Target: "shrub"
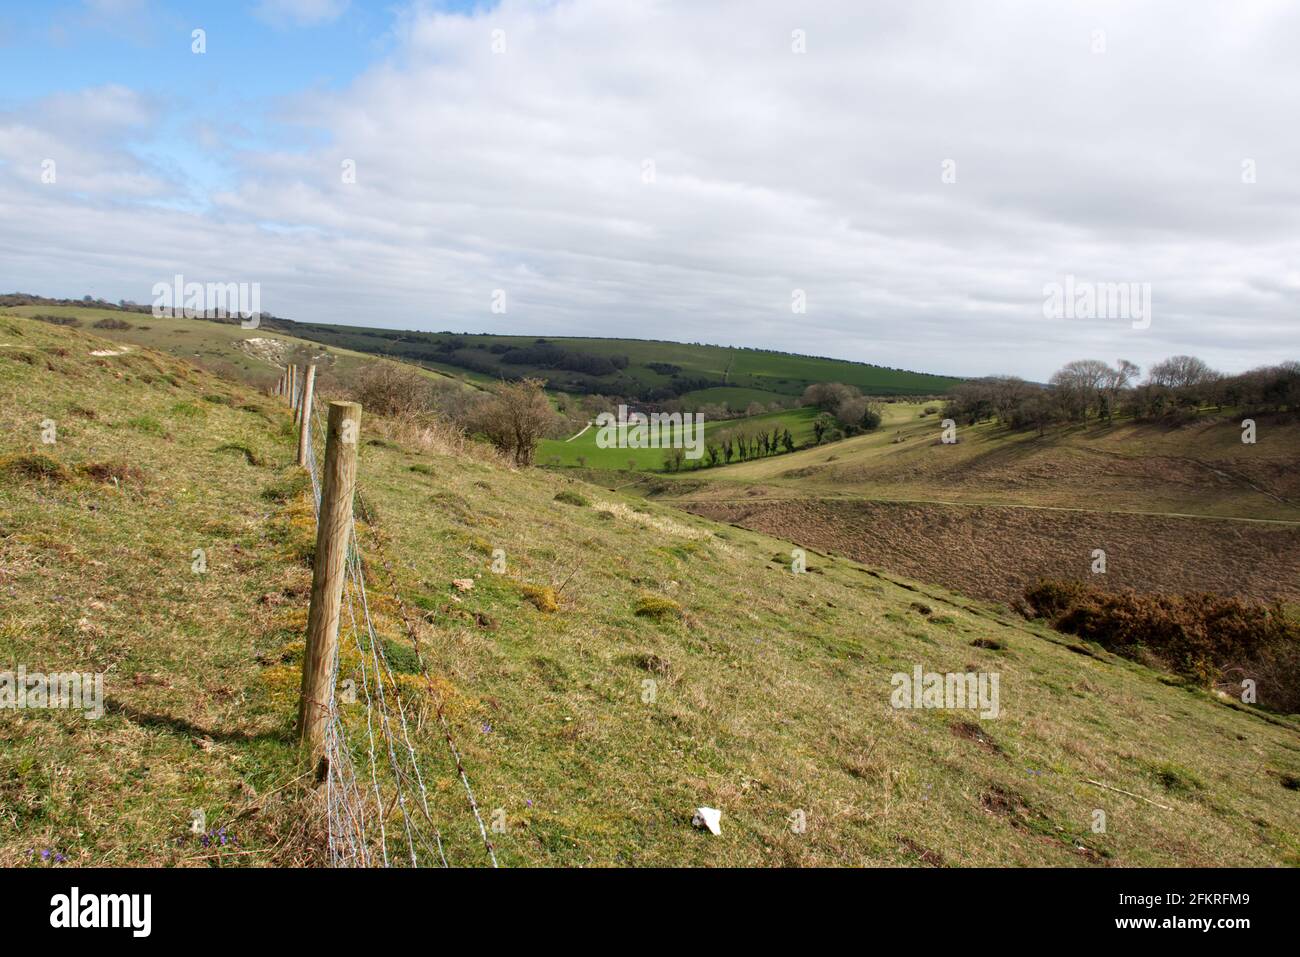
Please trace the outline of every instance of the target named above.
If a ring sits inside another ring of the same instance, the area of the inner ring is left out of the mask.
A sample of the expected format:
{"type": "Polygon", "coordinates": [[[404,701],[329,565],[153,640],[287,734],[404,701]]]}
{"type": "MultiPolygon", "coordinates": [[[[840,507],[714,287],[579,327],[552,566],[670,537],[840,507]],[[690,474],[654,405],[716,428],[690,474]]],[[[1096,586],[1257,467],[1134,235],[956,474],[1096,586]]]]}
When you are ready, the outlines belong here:
{"type": "Polygon", "coordinates": [[[555,501],[579,507],[586,507],[590,505],[590,501],[579,493],[571,490],[563,490],[554,496],[555,501]]]}
{"type": "Polygon", "coordinates": [[[1300,711],[1300,624],[1288,616],[1280,605],[1263,605],[1206,593],[1140,595],[1131,591],[1109,592],[1074,582],[1041,581],[1024,593],[1029,614],[1048,619],[1057,630],[1094,642],[1115,653],[1130,658],[1155,657],[1170,670],[1205,687],[1234,674],[1257,678],[1260,702],[1278,710],[1300,711]]]}
{"type": "Polygon", "coordinates": [[[354,396],[368,414],[395,417],[429,411],[433,403],[431,378],[413,366],[389,361],[368,362],[362,369],[353,388],[354,396]]]}
{"type": "Polygon", "coordinates": [[[133,328],[132,324],[124,320],[114,317],[109,317],[98,320],[91,326],[96,329],[125,331],[133,328]]]}
{"type": "Polygon", "coordinates": [[[538,441],[551,430],[557,418],[543,389],[544,381],[536,379],[526,378],[513,382],[503,383],[497,386],[493,397],[477,409],[474,418],[475,427],[502,453],[512,456],[516,466],[531,466],[538,441]]]}

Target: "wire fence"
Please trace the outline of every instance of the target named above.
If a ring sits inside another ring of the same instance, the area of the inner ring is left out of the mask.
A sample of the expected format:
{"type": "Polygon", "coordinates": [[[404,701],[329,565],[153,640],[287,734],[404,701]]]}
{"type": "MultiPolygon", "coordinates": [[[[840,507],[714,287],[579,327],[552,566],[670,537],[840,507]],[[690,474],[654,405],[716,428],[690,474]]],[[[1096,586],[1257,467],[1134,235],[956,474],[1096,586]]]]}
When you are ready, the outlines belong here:
{"type": "MultiPolygon", "coordinates": [[[[325,740],[325,797],[330,865],[344,867],[448,865],[442,833],[430,808],[426,777],[411,736],[410,701],[405,699],[371,615],[364,562],[359,551],[356,524],[353,519],[347,552],[344,594],[348,627],[345,635],[340,621],[340,640],[332,669],[325,740]],[[348,660],[347,698],[364,707],[365,731],[359,741],[351,742],[336,694],[343,658],[348,660]],[[362,765],[362,777],[358,780],[358,760],[362,765]]],[[[385,563],[394,598],[413,646],[425,686],[434,703],[441,730],[493,868],[499,865],[444,708],[443,697],[431,678],[420,645],[418,629],[412,625],[389,565],[385,563]]],[[[316,516],[319,521],[321,482],[317,451],[323,452],[325,429],[315,404],[304,416],[304,427],[310,431],[307,460],[316,516]]]]}

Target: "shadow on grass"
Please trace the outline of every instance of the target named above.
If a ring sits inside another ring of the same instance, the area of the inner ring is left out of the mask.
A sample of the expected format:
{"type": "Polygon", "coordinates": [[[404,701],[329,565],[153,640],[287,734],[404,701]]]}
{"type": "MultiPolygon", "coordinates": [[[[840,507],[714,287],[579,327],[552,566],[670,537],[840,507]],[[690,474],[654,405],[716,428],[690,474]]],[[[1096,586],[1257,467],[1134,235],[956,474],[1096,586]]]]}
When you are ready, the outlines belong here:
{"type": "Polygon", "coordinates": [[[106,697],[104,706],[105,714],[119,715],[137,725],[170,731],[192,737],[209,739],[215,742],[231,743],[265,741],[292,744],[298,739],[292,728],[283,728],[255,732],[243,729],[221,730],[206,728],[176,716],[146,712],[124,703],[106,697]]]}

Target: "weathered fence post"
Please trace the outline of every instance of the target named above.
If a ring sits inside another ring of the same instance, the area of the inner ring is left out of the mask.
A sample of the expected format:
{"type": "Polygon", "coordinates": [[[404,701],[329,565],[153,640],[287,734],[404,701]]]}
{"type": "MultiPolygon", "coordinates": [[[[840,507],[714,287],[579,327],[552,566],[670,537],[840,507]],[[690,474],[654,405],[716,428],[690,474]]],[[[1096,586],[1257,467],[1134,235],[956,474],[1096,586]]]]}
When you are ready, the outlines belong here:
{"type": "Polygon", "coordinates": [[[296,406],[297,367],[291,364],[287,368],[286,374],[287,378],[287,391],[286,396],[291,409],[296,406]]]}
{"type": "Polygon", "coordinates": [[[299,431],[298,466],[306,468],[308,461],[308,456],[312,454],[311,445],[311,419],[314,396],[314,381],[316,370],[316,365],[308,365],[306,371],[298,417],[299,431]]]}
{"type": "Polygon", "coordinates": [[[308,750],[314,762],[323,752],[325,733],[333,697],[333,670],[337,654],[340,608],[352,522],[361,407],[358,403],[331,402],[329,408],[324,465],[321,477],[321,495],[303,670],[299,718],[300,741],[308,750]]]}

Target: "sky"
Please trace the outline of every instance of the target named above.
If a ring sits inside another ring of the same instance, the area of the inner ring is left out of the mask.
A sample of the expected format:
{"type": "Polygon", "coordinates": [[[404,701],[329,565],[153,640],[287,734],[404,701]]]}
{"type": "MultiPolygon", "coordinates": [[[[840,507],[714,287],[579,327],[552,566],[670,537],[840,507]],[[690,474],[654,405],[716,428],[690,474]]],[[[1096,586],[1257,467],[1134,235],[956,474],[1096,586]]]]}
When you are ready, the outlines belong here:
{"type": "Polygon", "coordinates": [[[1300,5],[1292,2],[1006,2],[514,0],[491,3],[381,3],[358,0],[233,0],[193,3],[152,0],[0,0],[0,290],[151,303],[156,282],[257,282],[264,310],[294,319],[410,329],[645,338],[763,347],[956,375],[1014,374],[1041,381],[1072,358],[1129,359],[1144,367],[1171,354],[1192,353],[1229,373],[1300,356],[1300,5]],[[1067,280],[1073,290],[1128,283],[1150,314],[1044,308],[1067,280]]]}

